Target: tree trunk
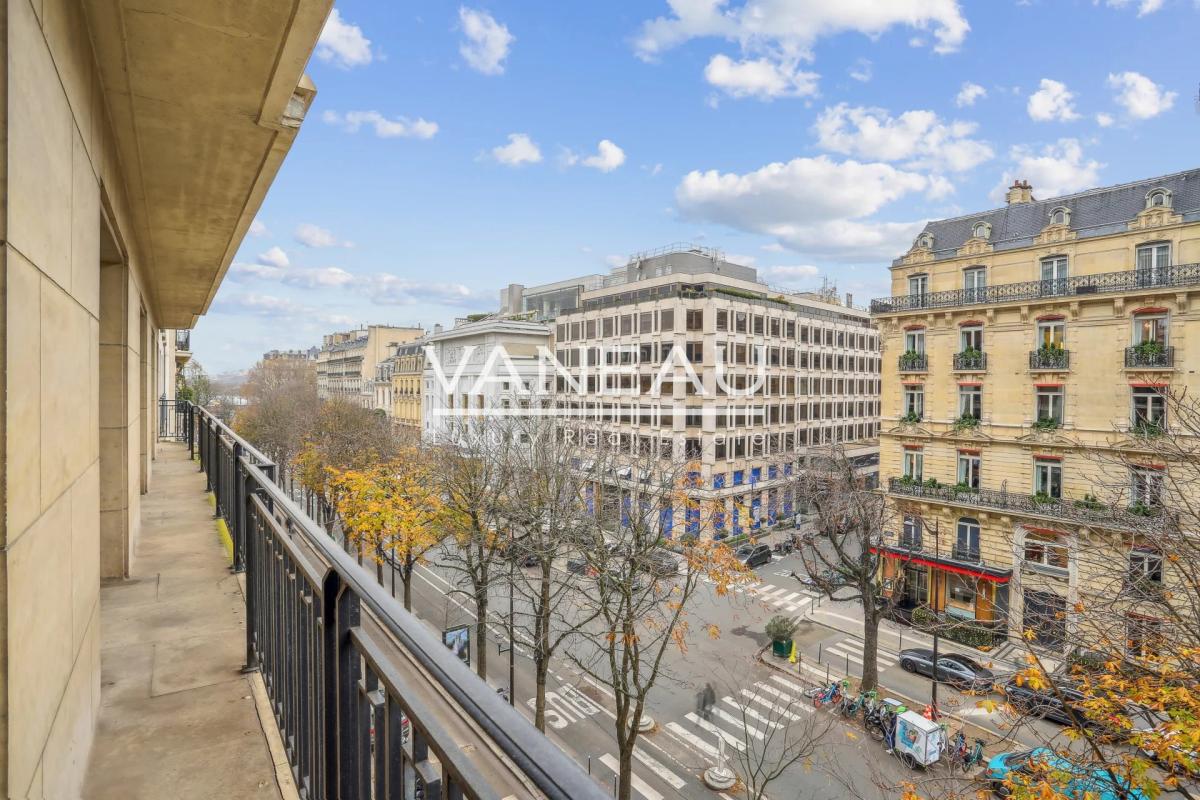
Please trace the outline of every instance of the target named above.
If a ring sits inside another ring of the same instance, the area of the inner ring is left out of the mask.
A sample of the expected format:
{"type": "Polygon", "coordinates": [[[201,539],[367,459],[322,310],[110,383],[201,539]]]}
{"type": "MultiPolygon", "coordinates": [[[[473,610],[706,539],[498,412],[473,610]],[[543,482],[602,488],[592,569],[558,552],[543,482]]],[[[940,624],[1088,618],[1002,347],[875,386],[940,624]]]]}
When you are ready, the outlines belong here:
{"type": "MultiPolygon", "coordinates": [[[[551,587],[549,567],[548,563],[544,563],[535,622],[534,641],[534,657],[536,690],[535,713],[535,725],[540,731],[545,732],[544,710],[548,668],[550,657],[550,591],[551,587]]],[[[516,644],[510,641],[510,646],[516,644]]]]}
{"type": "Polygon", "coordinates": [[[412,594],[411,591],[413,565],[410,561],[406,561],[402,574],[403,592],[403,603],[406,610],[411,611],[412,594]]]}
{"type": "Polygon", "coordinates": [[[488,604],[487,586],[484,584],[476,588],[475,601],[477,617],[476,630],[476,643],[477,647],[476,658],[476,673],[486,681],[487,656],[486,635],[488,604]]]}
{"type": "MultiPolygon", "coordinates": [[[[535,726],[540,732],[545,733],[545,717],[547,680],[546,675],[547,660],[535,652],[534,660],[535,668],[535,726]]],[[[509,646],[513,646],[512,641],[509,646]]]]}
{"type": "Polygon", "coordinates": [[[877,661],[878,639],[878,629],[880,622],[880,611],[874,607],[869,608],[864,601],[864,639],[861,689],[866,692],[878,689],[878,672],[877,661]]]}

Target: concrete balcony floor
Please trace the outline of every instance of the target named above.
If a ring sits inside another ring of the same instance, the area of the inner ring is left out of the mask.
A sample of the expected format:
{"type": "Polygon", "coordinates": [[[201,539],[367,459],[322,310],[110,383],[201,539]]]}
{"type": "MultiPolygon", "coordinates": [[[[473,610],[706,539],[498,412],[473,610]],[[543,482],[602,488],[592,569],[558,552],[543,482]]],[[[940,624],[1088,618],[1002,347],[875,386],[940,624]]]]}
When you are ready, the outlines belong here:
{"type": "Polygon", "coordinates": [[[202,475],[182,444],[158,443],[150,492],[142,497],[140,538],[130,580],[105,582],[101,589],[101,708],[83,795],[96,800],[111,798],[290,798],[296,796],[259,678],[240,673],[245,653],[245,605],[240,580],[229,572],[227,551],[221,543],[202,475]]]}

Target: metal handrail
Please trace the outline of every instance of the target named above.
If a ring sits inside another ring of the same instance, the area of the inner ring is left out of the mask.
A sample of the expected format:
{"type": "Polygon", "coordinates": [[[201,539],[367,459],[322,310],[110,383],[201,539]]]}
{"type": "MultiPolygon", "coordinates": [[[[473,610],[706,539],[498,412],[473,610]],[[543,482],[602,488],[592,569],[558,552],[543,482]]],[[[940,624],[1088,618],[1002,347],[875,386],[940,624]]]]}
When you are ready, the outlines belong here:
{"type": "Polygon", "coordinates": [[[262,670],[277,722],[289,743],[289,759],[297,784],[308,797],[399,796],[418,774],[426,786],[425,797],[497,798],[534,788],[545,798],[599,800],[607,795],[571,758],[537,730],[456,657],[314,521],[283,487],[284,477],[276,465],[207,410],[189,404],[189,450],[199,449],[201,466],[234,542],[234,570],[247,573],[247,668],[262,670]],[[411,747],[399,744],[406,720],[411,729],[411,747]],[[479,738],[477,747],[467,747],[472,737],[479,738]]]}
{"type": "Polygon", "coordinates": [[[1040,348],[1029,352],[1029,370],[1064,370],[1069,369],[1069,351],[1061,348],[1040,348]]]}
{"type": "Polygon", "coordinates": [[[894,296],[872,300],[870,305],[872,313],[883,314],[925,309],[992,304],[1036,299],[1200,285],[1200,264],[1185,264],[1166,267],[1136,269],[1107,273],[994,285],[985,287],[894,296]]]}
{"type": "Polygon", "coordinates": [[[982,371],[986,370],[987,362],[987,354],[984,352],[971,353],[963,352],[953,354],[952,365],[953,369],[959,371],[982,371]]]}
{"type": "Polygon", "coordinates": [[[1174,366],[1174,346],[1167,346],[1155,351],[1143,350],[1136,346],[1125,348],[1124,365],[1127,368],[1170,368],[1174,366]]]}

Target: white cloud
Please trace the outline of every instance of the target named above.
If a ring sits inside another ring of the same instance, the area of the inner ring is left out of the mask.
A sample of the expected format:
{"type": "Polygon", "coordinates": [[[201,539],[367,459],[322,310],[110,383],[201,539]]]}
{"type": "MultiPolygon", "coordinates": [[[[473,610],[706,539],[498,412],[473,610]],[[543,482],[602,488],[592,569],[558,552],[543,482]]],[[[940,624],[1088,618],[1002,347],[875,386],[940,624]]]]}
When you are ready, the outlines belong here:
{"type": "Polygon", "coordinates": [[[477,302],[478,299],[467,286],[458,283],[417,281],[400,277],[390,273],[378,273],[361,279],[358,286],[369,298],[373,303],[381,305],[412,305],[431,303],[453,306],[460,306],[477,302]]]}
{"type": "Polygon", "coordinates": [[[403,116],[390,119],[376,111],[351,111],[343,114],[332,110],[325,110],[321,119],[328,124],[336,125],[351,133],[357,132],[365,125],[373,128],[375,135],[381,138],[406,138],[431,139],[439,130],[438,123],[419,118],[413,120],[403,116]]]}
{"type": "Polygon", "coordinates": [[[779,252],[783,252],[785,248],[777,242],[772,242],[760,246],[761,249],[767,252],[771,252],[775,253],[779,252]]]}
{"type": "Polygon", "coordinates": [[[1046,145],[1039,151],[1027,146],[1014,146],[1009,153],[1014,164],[1013,169],[1004,173],[998,185],[991,193],[991,197],[998,202],[1002,200],[1007,189],[1015,179],[1025,179],[1031,183],[1036,197],[1043,199],[1075,192],[1095,186],[1099,183],[1099,172],[1105,165],[1095,160],[1085,158],[1081,143],[1075,138],[1063,138],[1052,144],[1046,145]]]}
{"type": "Polygon", "coordinates": [[[582,157],[568,149],[563,152],[562,163],[566,166],[573,166],[578,164],[605,172],[611,172],[623,164],[627,157],[622,149],[610,140],[604,139],[599,142],[596,155],[582,157]]]}
{"type": "Polygon", "coordinates": [[[331,231],[310,223],[303,223],[294,230],[294,238],[301,243],[309,247],[319,248],[326,247],[354,247],[352,242],[338,239],[331,231]]]}
{"type": "Polygon", "coordinates": [[[257,257],[257,262],[262,265],[273,266],[279,268],[287,267],[290,262],[286,253],[278,246],[273,246],[257,257]]]}
{"type": "Polygon", "coordinates": [[[250,224],[248,231],[250,235],[257,236],[263,236],[267,234],[268,230],[265,224],[260,221],[256,216],[250,224]]]}
{"type": "Polygon", "coordinates": [[[369,41],[358,26],[345,22],[335,7],[330,13],[320,35],[315,52],[319,59],[346,69],[367,64],[374,60],[369,41]]]}
{"type": "Polygon", "coordinates": [[[783,63],[764,58],[734,61],[724,54],[717,54],[709,62],[704,71],[705,78],[712,85],[737,98],[753,97],[762,100],[793,96],[809,96],[817,93],[818,74],[799,70],[795,63],[783,63]]]}
{"type": "Polygon", "coordinates": [[[231,278],[236,281],[254,279],[279,283],[300,288],[334,288],[351,286],[357,280],[354,275],[338,267],[312,268],[292,268],[262,264],[235,263],[231,267],[231,278]]]}
{"type": "Polygon", "coordinates": [[[1129,117],[1140,120],[1151,118],[1167,111],[1172,107],[1177,96],[1176,92],[1166,91],[1145,76],[1132,70],[1120,73],[1110,73],[1107,82],[1109,87],[1117,91],[1115,101],[1124,108],[1129,117]]]}
{"type": "Polygon", "coordinates": [[[515,38],[504,25],[496,21],[491,15],[484,11],[460,7],[459,12],[459,20],[466,39],[460,43],[459,52],[470,67],[483,74],[490,75],[498,75],[504,72],[504,61],[515,38]]]}
{"type": "Polygon", "coordinates": [[[1101,127],[1110,127],[1114,122],[1114,117],[1110,114],[1104,112],[1100,112],[1095,115],[1096,123],[1101,127]]]}
{"type": "Polygon", "coordinates": [[[850,106],[842,103],[826,109],[820,114],[813,128],[821,149],[869,160],[900,161],[910,168],[940,171],[965,172],[992,158],[994,154],[989,144],[969,137],[977,127],[974,123],[956,121],[944,122],[933,111],[921,110],[906,111],[893,119],[885,109],[850,106]]]}
{"type": "Polygon", "coordinates": [[[1138,16],[1141,17],[1155,12],[1159,10],[1163,7],[1165,0],[1107,0],[1107,5],[1116,8],[1121,8],[1132,5],[1136,2],[1138,9],[1138,16]]]}
{"type": "Polygon", "coordinates": [[[500,163],[512,166],[519,166],[526,163],[538,163],[542,161],[542,154],[537,144],[525,133],[513,133],[508,135],[508,144],[493,148],[491,152],[494,159],[500,163]]]}
{"type": "Polygon", "coordinates": [[[757,261],[757,257],[752,255],[735,253],[726,253],[725,257],[728,262],[735,264],[751,267],[756,266],[757,261]]]}
{"type": "Polygon", "coordinates": [[[869,82],[873,76],[873,64],[869,59],[863,58],[859,58],[853,66],[848,71],[849,76],[853,79],[862,82],[869,82]]]}
{"type": "Polygon", "coordinates": [[[328,313],[324,310],[303,304],[293,299],[258,293],[241,293],[219,298],[216,303],[214,310],[219,312],[248,315],[265,318],[315,321],[326,324],[341,325],[353,324],[354,320],[346,315],[328,313]]]}
{"type": "Polygon", "coordinates": [[[776,281],[784,283],[790,283],[799,282],[816,277],[820,271],[815,265],[788,265],[769,267],[761,271],[761,275],[771,281],[776,281]]]}
{"type": "Polygon", "coordinates": [[[652,165],[643,165],[642,169],[648,172],[652,177],[657,176],[663,171],[663,163],[656,163],[652,165]]]}
{"type": "Polygon", "coordinates": [[[889,0],[885,2],[862,0],[747,0],[731,8],[728,0],[668,0],[672,15],[646,21],[634,41],[635,52],[644,59],[652,60],[666,51],[695,38],[716,37],[738,42],[744,51],[775,53],[783,59],[811,58],[813,45],[821,38],[847,32],[858,32],[874,39],[897,25],[932,33],[937,53],[953,52],[960,47],[970,27],[955,0],[889,0]]]}
{"type": "Polygon", "coordinates": [[[921,224],[863,221],[887,204],[903,196],[929,189],[932,182],[926,176],[881,163],[837,162],[825,156],[814,158],[798,158],[786,163],[773,163],[746,174],[692,171],[685,176],[676,189],[676,201],[682,213],[691,219],[711,221],[742,230],[772,236],[781,244],[796,250],[840,257],[889,258],[904,250],[921,224]]]}
{"type": "Polygon", "coordinates": [[[1030,95],[1027,105],[1028,116],[1036,121],[1069,121],[1079,118],[1073,106],[1074,97],[1073,93],[1069,91],[1064,83],[1046,78],[1040,80],[1039,90],[1030,95]]]}
{"type": "Polygon", "coordinates": [[[983,86],[968,81],[963,83],[955,99],[956,106],[960,107],[969,107],[974,105],[977,100],[987,96],[987,91],[983,86]]]}

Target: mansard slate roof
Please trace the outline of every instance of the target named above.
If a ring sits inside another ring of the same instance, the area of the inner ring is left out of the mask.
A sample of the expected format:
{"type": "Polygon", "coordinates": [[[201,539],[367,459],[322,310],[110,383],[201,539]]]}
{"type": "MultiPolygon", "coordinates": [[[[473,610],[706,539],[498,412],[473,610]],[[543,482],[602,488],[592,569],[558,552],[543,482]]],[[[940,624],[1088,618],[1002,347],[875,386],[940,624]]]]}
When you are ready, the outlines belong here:
{"type": "MultiPolygon", "coordinates": [[[[1016,203],[988,211],[927,223],[922,232],[932,233],[934,260],[954,258],[957,250],[970,238],[973,226],[980,221],[991,224],[990,242],[996,252],[1032,246],[1034,237],[1046,227],[1052,210],[1062,207],[1070,209],[1070,228],[1082,239],[1126,231],[1130,222],[1146,207],[1146,196],[1154,188],[1163,188],[1171,192],[1171,205],[1174,212],[1182,215],[1185,222],[1200,220],[1200,168],[1114,186],[1092,189],[1080,193],[1026,203],[1016,203]]],[[[904,257],[894,259],[893,266],[900,266],[904,257]]]]}

